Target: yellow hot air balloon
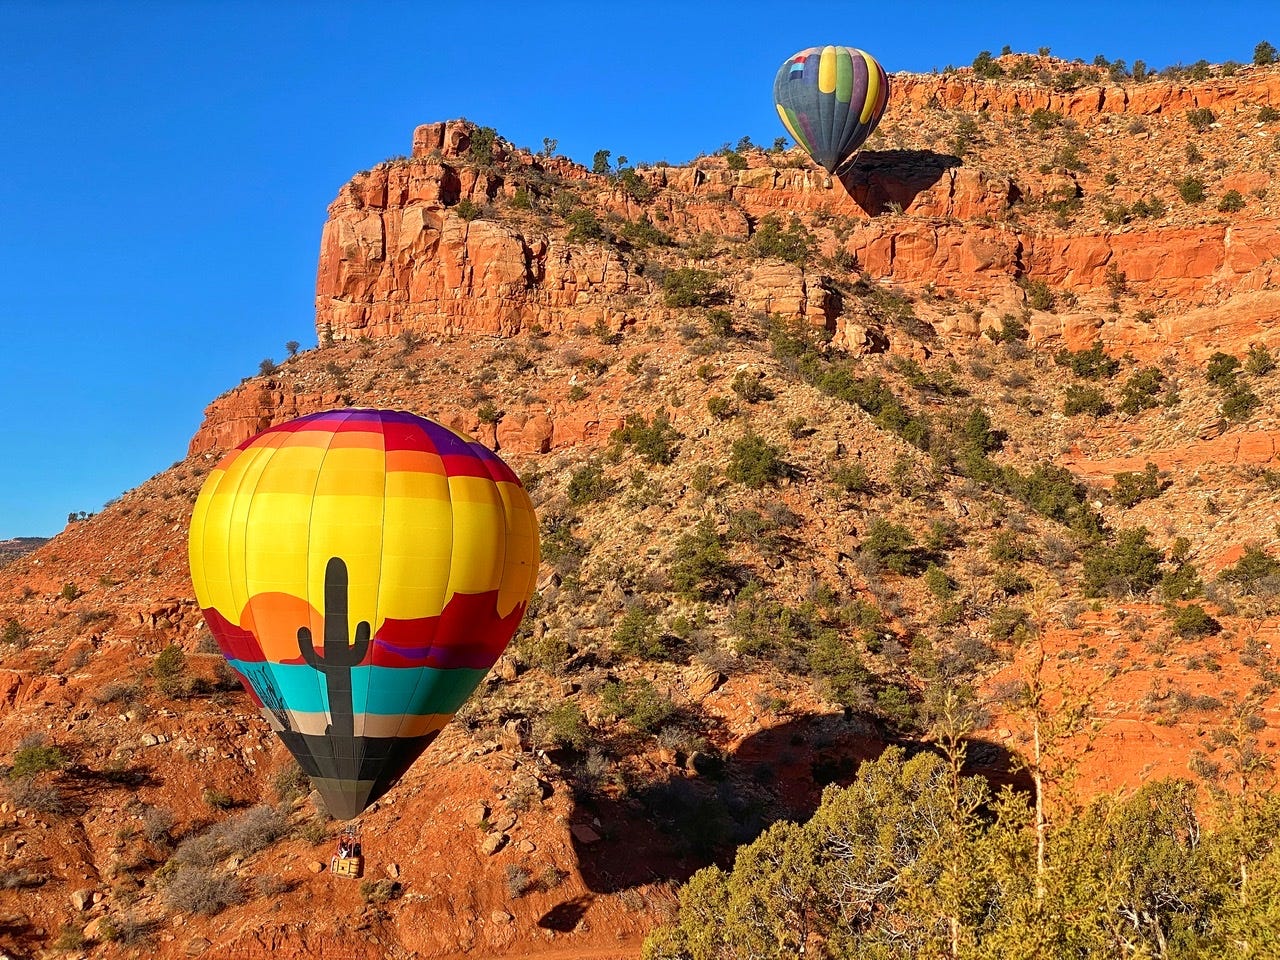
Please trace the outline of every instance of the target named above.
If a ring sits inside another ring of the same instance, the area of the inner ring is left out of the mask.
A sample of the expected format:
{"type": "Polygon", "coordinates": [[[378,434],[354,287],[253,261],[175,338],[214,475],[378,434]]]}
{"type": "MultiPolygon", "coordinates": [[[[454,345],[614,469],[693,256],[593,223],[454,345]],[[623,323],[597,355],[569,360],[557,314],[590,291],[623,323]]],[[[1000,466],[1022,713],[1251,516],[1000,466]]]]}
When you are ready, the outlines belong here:
{"type": "Polygon", "coordinates": [[[270,428],[228,454],[207,479],[194,508],[188,549],[195,595],[225,656],[337,818],[351,819],[394,785],[459,708],[508,644],[534,590],[539,559],[538,524],[528,495],[511,469],[482,444],[422,417],[402,411],[343,409],[308,416],[270,428]]]}

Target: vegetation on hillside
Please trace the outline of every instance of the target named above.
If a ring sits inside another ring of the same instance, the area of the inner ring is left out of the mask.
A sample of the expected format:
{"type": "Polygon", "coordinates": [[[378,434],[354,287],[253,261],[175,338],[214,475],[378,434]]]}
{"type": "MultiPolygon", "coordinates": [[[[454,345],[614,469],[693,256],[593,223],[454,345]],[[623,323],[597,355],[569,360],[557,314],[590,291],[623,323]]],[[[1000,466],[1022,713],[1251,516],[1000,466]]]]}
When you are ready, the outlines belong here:
{"type": "MultiPolygon", "coordinates": [[[[1117,328],[1139,338],[1171,300],[1113,262],[1098,290],[1075,291],[1015,268],[991,296],[890,284],[867,273],[852,242],[857,223],[832,211],[750,217],[733,192],[741,170],[806,162],[744,141],[704,159],[698,204],[667,185],[663,171],[599,150],[591,177],[558,174],[553,142],[518,163],[494,130],[475,128],[465,157],[484,189],[443,202],[472,231],[498,221],[580,253],[604,251],[629,284],[597,319],[554,332],[532,324],[497,342],[402,331],[394,338],[321,336],[321,347],[258,365],[270,395],[351,405],[392,403],[450,417],[501,443],[538,504],[544,556],[538,591],[500,673],[463,709],[448,736],[471,739],[469,759],[501,741],[555,785],[505,790],[503,812],[540,817],[553,794],[587,822],[621,816],[637,833],[653,828],[686,865],[711,864],[683,889],[679,913],[645,948],[653,959],[818,954],[873,956],[1204,955],[1256,947],[1276,923],[1278,809],[1261,788],[1271,774],[1258,735],[1280,678],[1257,626],[1280,613],[1280,557],[1273,524],[1280,477],[1269,463],[1213,461],[1183,470],[1171,452],[1219,433],[1253,431],[1280,400],[1275,358],[1263,343],[1195,361],[1116,348],[1117,328]],[[1165,781],[1074,808],[1068,775],[1039,755],[1028,729],[1086,739],[1121,709],[1127,721],[1203,732],[1193,784],[1165,781]],[[1013,673],[1036,650],[1087,690],[1065,706],[1013,673]],[[794,277],[809,298],[805,318],[785,316],[750,286],[763,275],[794,277]],[[545,415],[583,436],[543,454],[519,453],[520,426],[545,415]],[[1096,320],[1082,346],[1044,348],[1056,312],[1096,320]],[[1000,745],[972,743],[984,771],[1021,787],[1004,793],[970,774],[963,743],[1005,722],[1000,745]],[[1117,678],[1146,690],[1113,710],[1096,691],[1117,678]],[[831,784],[820,808],[784,804],[782,779],[799,792],[831,784]],[[906,744],[860,767],[848,742],[906,744]],[[788,734],[761,763],[741,747],[775,729],[788,734]],[[708,210],[743,229],[720,237],[703,229],[708,210]]],[[[110,793],[126,815],[102,939],[131,944],[154,934],[133,904],[214,917],[289,891],[245,882],[227,862],[283,842],[320,843],[327,828],[311,817],[304,778],[246,774],[222,784],[192,781],[182,819],[154,798],[174,786],[149,780],[134,727],[152,718],[249,710],[192,611],[148,612],[152,601],[189,590],[176,542],[211,459],[193,458],[74,525],[99,568],[68,569],[57,542],[36,567],[14,560],[0,617],[0,661],[16,675],[45,674],[93,704],[96,730],[60,713],[49,737],[6,741],[6,799],[57,827],[85,821],[84,798],[110,793]]],[[[970,113],[933,106],[880,130],[872,151],[946,157],[1019,187],[972,228],[1109,231],[1125,224],[1248,215],[1266,194],[1225,188],[1235,169],[1215,162],[1240,119],[1223,109],[1119,120],[1085,138],[1075,121],[1051,110],[970,113]],[[1098,143],[1150,135],[1168,166],[1127,164],[1098,143]]],[[[1065,89],[1087,82],[1148,82],[1146,65],[1056,63],[1046,55],[978,57],[974,74],[1065,89]]],[[[558,884],[572,863],[549,863],[544,873],[521,864],[503,880],[512,898],[558,884]]],[[[0,877],[11,890],[53,884],[51,875],[22,867],[0,877]]],[[[379,880],[361,892],[372,912],[399,896],[398,883],[379,880]]],[[[1263,145],[1239,160],[1245,175],[1265,170],[1275,146],[1263,145]]],[[[248,771],[221,730],[217,761],[248,771]]],[[[873,217],[931,219],[897,201],[873,217]]],[[[1227,76],[1227,67],[1191,66],[1186,76],[1227,76]]],[[[687,878],[675,869],[622,888],[687,878]]],[[[1278,119],[1249,107],[1248,128],[1278,119]]]]}

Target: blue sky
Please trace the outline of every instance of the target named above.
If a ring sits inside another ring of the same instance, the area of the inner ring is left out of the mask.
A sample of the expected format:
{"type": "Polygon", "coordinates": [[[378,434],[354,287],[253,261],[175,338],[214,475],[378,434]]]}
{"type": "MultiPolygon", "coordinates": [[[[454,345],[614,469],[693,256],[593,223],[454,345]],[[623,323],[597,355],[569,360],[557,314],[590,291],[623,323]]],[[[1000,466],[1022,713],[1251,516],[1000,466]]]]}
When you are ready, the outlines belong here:
{"type": "Polygon", "coordinates": [[[599,148],[640,161],[682,162],[746,135],[765,144],[782,134],[769,98],[774,71],[786,56],[805,46],[839,42],[869,49],[892,72],[968,64],[980,50],[1051,48],[1060,57],[1144,59],[1152,68],[1200,59],[1249,61],[1258,40],[1280,44],[1280,5],[1273,0],[1215,3],[1080,0],[1072,4],[932,2],[665,2],[326,3],[0,1],[0,388],[0,538],[58,533],[71,511],[92,511],[183,457],[208,401],[257,371],[262,358],[284,359],[288,340],[314,347],[313,298],[318,243],[327,205],[352,173],[408,151],[415,124],[465,116],[526,147],[555,137],[560,152],[586,163],[599,148]]]}

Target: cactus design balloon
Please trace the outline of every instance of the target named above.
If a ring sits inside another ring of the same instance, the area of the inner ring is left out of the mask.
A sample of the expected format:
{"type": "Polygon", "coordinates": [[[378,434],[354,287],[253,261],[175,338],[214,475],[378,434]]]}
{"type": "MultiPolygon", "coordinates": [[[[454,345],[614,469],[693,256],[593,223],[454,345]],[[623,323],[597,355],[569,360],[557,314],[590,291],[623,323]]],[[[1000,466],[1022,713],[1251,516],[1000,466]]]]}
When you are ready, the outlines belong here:
{"type": "Polygon", "coordinates": [[[194,592],[214,637],[265,717],[322,794],[331,815],[351,819],[394,785],[470,695],[514,635],[534,589],[539,559],[538,525],[529,497],[510,467],[482,444],[422,417],[403,411],[344,409],[310,415],[267,429],[225,456],[206,480],[194,508],[188,546],[194,592]]]}

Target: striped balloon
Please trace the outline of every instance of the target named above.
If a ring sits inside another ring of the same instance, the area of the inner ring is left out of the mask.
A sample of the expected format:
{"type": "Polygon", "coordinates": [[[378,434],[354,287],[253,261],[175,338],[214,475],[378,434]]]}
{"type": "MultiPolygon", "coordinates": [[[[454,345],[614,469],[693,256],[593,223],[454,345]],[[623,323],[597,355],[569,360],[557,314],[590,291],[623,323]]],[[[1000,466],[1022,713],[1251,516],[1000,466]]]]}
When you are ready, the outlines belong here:
{"type": "Polygon", "coordinates": [[[345,408],[311,415],[267,429],[228,454],[209,475],[193,509],[188,556],[195,594],[220,648],[273,728],[323,795],[331,815],[349,820],[390,789],[448,722],[502,653],[519,623],[535,586],[539,557],[538,523],[528,496],[512,470],[484,445],[410,412],[345,408]]]}
{"type": "Polygon", "coordinates": [[[788,59],[779,70],[774,80],[774,102],[780,117],[789,134],[819,165],[833,174],[856,153],[878,124],[888,102],[889,84],[886,72],[872,56],[859,49],[840,46],[806,48],[788,59]]]}

